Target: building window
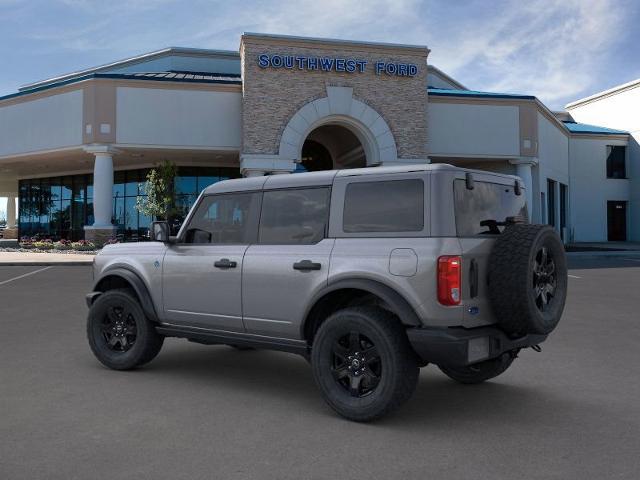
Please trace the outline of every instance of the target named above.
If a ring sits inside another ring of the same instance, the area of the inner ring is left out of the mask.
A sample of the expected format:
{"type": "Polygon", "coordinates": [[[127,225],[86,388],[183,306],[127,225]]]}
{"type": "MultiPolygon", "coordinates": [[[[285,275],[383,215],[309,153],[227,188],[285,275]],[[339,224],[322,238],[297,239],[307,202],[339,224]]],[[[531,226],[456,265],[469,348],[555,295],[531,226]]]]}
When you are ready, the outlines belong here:
{"type": "MultiPolygon", "coordinates": [[[[19,236],[36,236],[41,238],[78,240],[84,238],[84,225],[93,225],[93,175],[74,175],[70,176],[20,180],[19,186],[19,236]]],[[[112,207],[112,220],[117,229],[117,239],[124,241],[147,239],[151,218],[139,213],[135,207],[138,197],[144,196],[143,186],[148,170],[115,171],[114,176],[112,207]]],[[[178,228],[201,191],[207,186],[221,180],[239,177],[239,170],[234,168],[179,167],[175,182],[177,215],[174,220],[178,228]]]]}
{"type": "Polygon", "coordinates": [[[566,228],[567,224],[566,219],[567,215],[568,195],[568,186],[564,184],[560,183],[560,228],[562,233],[562,229],[566,228]]]}
{"type": "Polygon", "coordinates": [[[555,195],[556,181],[549,179],[547,181],[547,223],[552,226],[556,227],[556,193],[555,195]]]}
{"type": "Polygon", "coordinates": [[[607,178],[612,179],[626,179],[626,146],[607,146],[607,160],[606,164],[607,172],[607,178]]]}

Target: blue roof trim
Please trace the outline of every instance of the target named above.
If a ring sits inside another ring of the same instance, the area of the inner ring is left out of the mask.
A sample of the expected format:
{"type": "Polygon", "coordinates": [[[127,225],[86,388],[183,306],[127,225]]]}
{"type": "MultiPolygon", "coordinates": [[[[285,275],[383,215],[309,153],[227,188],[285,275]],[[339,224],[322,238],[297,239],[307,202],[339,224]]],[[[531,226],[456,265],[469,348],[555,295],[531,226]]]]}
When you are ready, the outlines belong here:
{"type": "Polygon", "coordinates": [[[621,130],[617,130],[604,127],[574,122],[568,121],[563,121],[564,125],[568,128],[571,133],[582,134],[594,134],[617,135],[628,135],[629,132],[621,130]]]}
{"type": "MultiPolygon", "coordinates": [[[[241,85],[242,82],[240,78],[230,74],[225,74],[215,78],[203,79],[172,77],[142,76],[138,74],[95,73],[86,75],[34,88],[3,96],[0,96],[0,101],[20,97],[47,90],[80,82],[91,79],[107,78],[108,79],[120,79],[144,81],[178,82],[185,83],[224,84],[234,84],[241,85]]],[[[169,74],[174,72],[165,72],[169,74]]]]}
{"type": "Polygon", "coordinates": [[[508,93],[488,92],[468,90],[445,89],[437,88],[427,88],[428,94],[436,96],[450,96],[465,97],[488,98],[508,98],[534,100],[537,98],[531,95],[515,94],[508,93]]]}

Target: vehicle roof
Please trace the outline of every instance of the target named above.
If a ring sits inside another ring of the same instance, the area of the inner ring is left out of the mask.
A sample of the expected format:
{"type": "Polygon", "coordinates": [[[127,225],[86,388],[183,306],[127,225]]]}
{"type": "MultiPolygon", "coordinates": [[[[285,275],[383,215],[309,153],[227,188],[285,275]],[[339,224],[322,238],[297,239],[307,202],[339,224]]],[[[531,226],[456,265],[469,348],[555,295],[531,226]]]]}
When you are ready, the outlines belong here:
{"type": "Polygon", "coordinates": [[[331,185],[335,177],[344,177],[393,174],[414,172],[447,171],[472,172],[506,178],[518,178],[514,176],[480,170],[462,168],[448,164],[441,163],[437,164],[426,164],[391,166],[386,166],[312,172],[232,179],[218,182],[206,188],[203,194],[223,193],[267,189],[331,185]]]}

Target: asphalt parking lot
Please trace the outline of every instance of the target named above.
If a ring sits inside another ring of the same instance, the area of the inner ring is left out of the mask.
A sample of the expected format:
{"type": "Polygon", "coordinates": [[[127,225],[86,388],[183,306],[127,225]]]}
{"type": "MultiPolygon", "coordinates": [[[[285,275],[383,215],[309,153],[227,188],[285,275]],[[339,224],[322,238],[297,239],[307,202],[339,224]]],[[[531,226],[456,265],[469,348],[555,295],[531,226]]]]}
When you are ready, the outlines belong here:
{"type": "Polygon", "coordinates": [[[84,294],[91,284],[90,267],[0,267],[0,479],[236,479],[424,478],[469,479],[640,479],[640,259],[573,259],[568,303],[563,320],[540,354],[527,349],[504,375],[478,387],[458,385],[431,367],[423,368],[417,392],[401,411],[374,424],[354,424],[336,417],[319,396],[306,361],[293,355],[264,351],[237,351],[225,346],[204,346],[169,338],[159,356],[143,370],[116,373],[101,366],[93,357],[86,343],[84,294]]]}

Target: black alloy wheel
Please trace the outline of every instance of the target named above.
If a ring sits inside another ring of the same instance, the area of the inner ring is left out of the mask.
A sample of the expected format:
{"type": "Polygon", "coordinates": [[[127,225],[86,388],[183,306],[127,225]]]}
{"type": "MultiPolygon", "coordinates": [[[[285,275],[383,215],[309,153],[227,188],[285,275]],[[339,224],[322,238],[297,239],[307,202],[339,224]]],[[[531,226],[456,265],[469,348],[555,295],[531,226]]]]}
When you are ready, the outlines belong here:
{"type": "Polygon", "coordinates": [[[109,349],[118,352],[125,352],[132,348],[136,341],[137,335],[137,329],[135,319],[131,311],[124,305],[108,306],[105,316],[102,318],[101,328],[102,335],[109,349]]]}
{"type": "Polygon", "coordinates": [[[554,297],[556,289],[555,262],[552,254],[547,247],[542,246],[535,255],[533,266],[533,282],[534,296],[536,305],[541,312],[544,312],[547,307],[554,297]]]}
{"type": "Polygon", "coordinates": [[[358,331],[353,331],[334,342],[332,349],[333,359],[332,373],[336,382],[354,397],[363,397],[372,393],[380,382],[382,371],[382,362],[376,347],[370,339],[358,331]]]}

